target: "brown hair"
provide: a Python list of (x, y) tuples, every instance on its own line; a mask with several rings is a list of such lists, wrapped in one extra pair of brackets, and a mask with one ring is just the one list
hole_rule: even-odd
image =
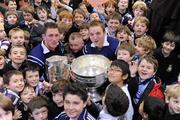
[(130, 56), (133, 56), (135, 54), (135, 50), (136, 51), (134, 46), (130, 43), (126, 42), (122, 42), (118, 50), (118, 51), (121, 50), (127, 50), (130, 54)]
[(13, 104), (10, 98), (6, 97), (4, 94), (0, 93), (0, 108), (1, 108), (6, 111), (10, 111), (13, 112), (14, 108), (13, 109)]
[(147, 17), (143, 16), (140, 16), (136, 17), (134, 21), (134, 26), (137, 22), (144, 23), (145, 23), (145, 24), (147, 27), (148, 29), (149, 25), (149, 21)]
[(93, 21), (90, 23), (90, 27), (89, 28), (98, 26), (102, 28), (103, 32), (105, 32), (105, 25), (100, 21)]

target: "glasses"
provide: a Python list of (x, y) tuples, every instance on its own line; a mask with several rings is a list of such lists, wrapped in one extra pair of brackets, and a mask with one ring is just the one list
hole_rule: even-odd
[(122, 72), (122, 70), (113, 68), (109, 68), (108, 71), (109, 72)]

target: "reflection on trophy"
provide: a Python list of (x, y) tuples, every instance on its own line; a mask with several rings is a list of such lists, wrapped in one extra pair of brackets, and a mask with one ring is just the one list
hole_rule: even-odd
[(63, 79), (68, 80), (69, 78), (69, 69), (68, 60), (66, 56), (61, 56), (55, 55), (47, 59), (46, 60), (46, 72), (48, 76), (49, 81), (52, 82)]
[(110, 60), (107, 58), (101, 55), (84, 55), (79, 57), (74, 60), (73, 61), (71, 65), (71, 70), (73, 74), (73, 75), (76, 79), (76, 80), (85, 84), (88, 86), (89, 93), (92, 100), (92, 101), (97, 102), (101, 100), (101, 99), (100, 95), (96, 92), (96, 88), (99, 87), (106, 81), (107, 77), (107, 71), (110, 66)]

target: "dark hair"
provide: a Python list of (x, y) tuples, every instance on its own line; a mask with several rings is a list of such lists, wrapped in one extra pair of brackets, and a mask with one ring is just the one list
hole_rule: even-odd
[(165, 42), (175, 42), (175, 33), (172, 31), (166, 31), (164, 35), (163, 34), (162, 43)]
[(62, 80), (55, 81), (52, 86), (51, 89), (52, 94), (53, 93), (58, 93), (56, 92), (62, 91), (63, 92), (65, 86), (69, 84), (70, 83), (66, 80), (62, 79)]
[(47, 98), (44, 97), (46, 96), (37, 96), (33, 98), (32, 98), (28, 104), (28, 107), (31, 113), (36, 109), (39, 109), (43, 107), (48, 107), (48, 102)]
[(83, 99), (83, 102), (86, 102), (88, 97), (88, 94), (86, 89), (86, 85), (81, 83), (78, 83), (74, 82), (76, 83), (71, 83), (66, 86), (65, 87), (63, 91), (63, 99), (65, 99), (65, 96), (68, 94), (76, 95), (80, 97), (82, 101)]
[(92, 21), (90, 24), (89, 28), (98, 26), (102, 28), (103, 32), (105, 32), (105, 25), (100, 21)]
[(113, 15), (108, 16), (107, 21), (112, 20), (110, 19), (116, 20), (120, 21), (118, 22), (121, 23), (122, 17), (119, 13), (116, 12), (112, 14)]
[(156, 97), (150, 96), (149, 96), (145, 98), (144, 103), (144, 108), (143, 108), (145, 113), (148, 114), (148, 120), (162, 120), (165, 107), (165, 102), (162, 100)]
[[(110, 67), (114, 67), (113, 66), (120, 68), (122, 71), (123, 76), (124, 75), (128, 75), (128, 78), (126, 79), (128, 79), (130, 75), (129, 64), (123, 60), (115, 60), (111, 63)], [(126, 82), (125, 80), (124, 82)]]
[(47, 34), (46, 33), (48, 29), (58, 29), (59, 31), (58, 26), (56, 23), (52, 22), (46, 22), (44, 25), (43, 34)]
[(11, 70), (7, 72), (3, 75), (3, 80), (4, 84), (9, 85), (9, 83), (13, 75), (22, 75), (23, 76), (22, 72), (21, 72), (17, 70)]
[(110, 84), (106, 89), (105, 96), (105, 102), (104, 100), (106, 107), (107, 111), (113, 116), (120, 116), (124, 114), (128, 109), (129, 105), (129, 101), (127, 96), (123, 91), (121, 88), (114, 84)]
[(40, 68), (38, 67), (39, 66), (33, 63), (27, 63), (24, 69), (23, 70), (24, 77), (26, 77), (26, 72), (30, 71), (34, 72), (38, 71), (39, 73)]

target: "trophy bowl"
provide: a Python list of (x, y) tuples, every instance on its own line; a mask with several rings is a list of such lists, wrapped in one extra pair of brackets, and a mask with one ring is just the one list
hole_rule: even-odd
[(111, 63), (109, 59), (101, 55), (98, 55), (91, 54), (87, 55), (84, 55), (77, 58), (71, 63), (71, 70), (76, 80), (87, 85), (91, 98), (94, 102), (100, 101), (101, 99), (101, 98), (96, 91), (96, 88), (99, 87), (106, 81), (107, 77), (107, 71), (110, 66), (110, 62)]

